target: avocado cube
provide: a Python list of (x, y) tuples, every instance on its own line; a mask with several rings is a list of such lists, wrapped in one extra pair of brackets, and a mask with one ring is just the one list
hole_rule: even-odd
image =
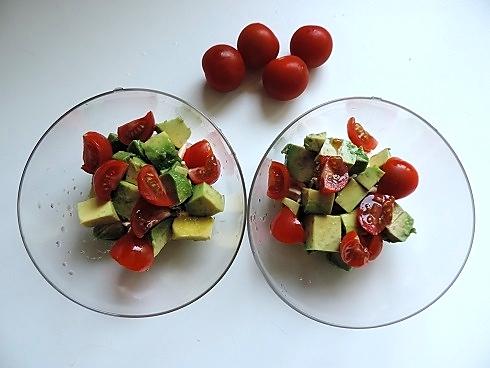
[(123, 236), (127, 231), (126, 227), (120, 222), (116, 222), (116, 223), (100, 225), (93, 227), (92, 231), (95, 238), (103, 240), (116, 240)]
[(319, 154), (325, 156), (337, 156), (341, 157), (343, 161), (349, 168), (353, 166), (356, 163), (358, 147), (354, 145), (350, 142), (343, 139), (335, 138), (329, 138), (325, 140)]
[(291, 198), (285, 197), (282, 200), (282, 204), (287, 207), (292, 211), (294, 215), (297, 215), (300, 207), (300, 204), (296, 201), (292, 200)]
[(214, 220), (212, 217), (194, 217), (182, 215), (176, 218), (175, 218), (172, 224), (172, 239), (177, 240), (190, 240), (201, 241), (208, 240), (211, 238)]
[(192, 185), (190, 181), (187, 176), (182, 174), (175, 170), (169, 170), (164, 174), (160, 177), (165, 188), (169, 190), (172, 197), (177, 201), (176, 205), (183, 203), (186, 200), (192, 195), (193, 191)]
[(167, 168), (160, 171), (160, 174), (163, 175), (172, 170), (176, 171), (177, 172), (182, 175), (187, 176), (188, 174), (188, 168), (185, 166), (184, 166), (183, 162), (176, 161), (170, 168)]
[(325, 132), (321, 132), (323, 133), (311, 134), (307, 135), (304, 140), (304, 147), (308, 150), (319, 153), (323, 145), (326, 139), (327, 133)]
[(364, 171), (368, 165), (369, 159), (365, 152), (360, 148), (356, 147), (357, 148), (355, 151), (356, 156), (356, 160), (355, 162), (349, 170), (349, 174), (351, 175), (358, 174)]
[(389, 242), (404, 242), (412, 233), (416, 233), (414, 226), (414, 219), (396, 203), (393, 214), (393, 218), (391, 224), (387, 225), (383, 233), (383, 239)]
[(153, 136), (148, 140), (142, 144), (142, 147), (146, 156), (153, 164), (158, 170), (160, 170), (171, 167), (176, 161), (180, 161), (177, 151), (169, 136), (166, 132), (163, 132)]
[(137, 185), (137, 178), (138, 174), (142, 167), (143, 167), (148, 164), (140, 158), (136, 156), (129, 159), (129, 163), (125, 179), (126, 181), (135, 185)]
[(329, 214), (331, 213), (335, 197), (335, 193), (328, 194), (324, 194), (317, 190), (308, 188), (302, 188), (302, 203), (304, 210), (305, 214)]
[(327, 255), (327, 259), (334, 265), (346, 271), (349, 271), (353, 268), (347, 264), (343, 261), (339, 252), (328, 252)]
[(128, 145), (127, 150), (127, 151), (133, 153), (139, 157), (139, 158), (144, 159), (146, 158), (145, 153), (143, 147), (143, 142), (142, 142), (139, 140), (134, 140)]
[(379, 181), (384, 174), (384, 171), (382, 170), (377, 166), (373, 166), (367, 168), (354, 179), (365, 188), (369, 190), (375, 186)]
[(379, 167), (383, 166), (386, 162), (391, 156), (391, 153), (390, 148), (386, 148), (370, 157), (368, 166), (375, 166)]
[(113, 159), (121, 161), (128, 163), (130, 159), (130, 158), (135, 156), (135, 154), (130, 152), (124, 151), (119, 151), (115, 153), (114, 153), (112, 157)]
[(140, 197), (139, 192), (137, 186), (129, 182), (125, 181), (120, 181), (119, 185), (113, 195), (113, 200), (114, 207), (118, 215), (126, 219), (130, 219), (132, 210), (134, 206)]
[(345, 214), (340, 215), (342, 223), (342, 228), (344, 233), (347, 233), (354, 230), (355, 232), (359, 231), (359, 228), (357, 218), (357, 211), (353, 211)]
[(113, 205), (112, 201), (103, 202), (99, 202), (96, 198), (91, 198), (87, 200), (79, 203), (78, 202), (77, 207), (79, 220), (81, 225), (85, 226), (90, 227), (118, 222), (120, 221), (118, 216)]
[(315, 153), (306, 149), (303, 147), (292, 144), (288, 144), (281, 152), (286, 155), (286, 165), (291, 176), (296, 180), (304, 183), (309, 181), (313, 178)]
[(172, 237), (172, 226), (173, 218), (167, 218), (151, 229), (150, 233), (150, 237), (153, 247), (154, 257), (156, 257)]
[(348, 183), (338, 194), (335, 200), (335, 202), (347, 212), (351, 212), (362, 200), (367, 194), (367, 190), (364, 188), (353, 179), (350, 179)]
[(176, 118), (171, 120), (167, 120), (161, 123), (156, 124), (156, 129), (157, 133), (166, 132), (170, 138), (170, 139), (177, 148), (181, 148), (186, 142), (191, 135), (191, 131), (180, 116)]
[(122, 143), (119, 139), (116, 133), (111, 133), (108, 135), (108, 139), (111, 145), (113, 153), (114, 152), (115, 153), (119, 151), (125, 151), (127, 147), (127, 146)]
[(323, 215), (308, 215), (306, 218), (304, 223), (306, 235), (305, 249), (308, 251), (315, 251), (338, 252), (341, 239), (341, 220), (339, 216)]
[(224, 210), (224, 196), (217, 191), (210, 185), (206, 183), (202, 183), (195, 186), (193, 190), (192, 196), (186, 205), (186, 210), (190, 215), (195, 216), (212, 216)]

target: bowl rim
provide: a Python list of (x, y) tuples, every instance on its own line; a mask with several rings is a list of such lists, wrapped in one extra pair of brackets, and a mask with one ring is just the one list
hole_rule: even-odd
[[(264, 278), (276, 295), (291, 308), (302, 315), (317, 322), (334, 327), (346, 329), (363, 330), (378, 328), (388, 326), (408, 319), (420, 313), (430, 307), (442, 297), (453, 285), (460, 275), (464, 268), (470, 255), (473, 244), (475, 232), (476, 215), (473, 192), (466, 172), (457, 154), (449, 143), (436, 128), (421, 116), (408, 108), (394, 102), (379, 97), (371, 96), (353, 96), (334, 99), (317, 105), (311, 108), (297, 117), (290, 123), (279, 133), (265, 152), (256, 170), (249, 190), (247, 210), (247, 226), (249, 242), (254, 259)], [(414, 116), (424, 123), (438, 136), (439, 136), (449, 149), (456, 160), (463, 174), (470, 194), (472, 214), (472, 225), (471, 236), (468, 249), (462, 264), (456, 274), (447, 287), (444, 288), (430, 303), (414, 312), (400, 318), (390, 321), (369, 326), (349, 326), (325, 321), (302, 310), (283, 296), (268, 277), (265, 268), (261, 262), (252, 239), (251, 227), (252, 191), (256, 183), (260, 169), (267, 157), (269, 153), (286, 131), (307, 115), (323, 107), (340, 102), (350, 101), (348, 100), (359, 100), (380, 102), (403, 110)]]
[(229, 263), (216, 280), (206, 289), (196, 297), (178, 306), (165, 311), (141, 314), (130, 314), (118, 313), (107, 311), (101, 308), (94, 307), (84, 304), (60, 289), (54, 282), (49, 279), (36, 262), (28, 247), (23, 231), (20, 212), (20, 201), (23, 184), (27, 169), (38, 147), (44, 139), (57, 124), (68, 115), (82, 106), (90, 102), (109, 95), (128, 92), (135, 92), (152, 93), (165, 96), (180, 102), (195, 111), (210, 123), (224, 141), (229, 149), (237, 167), (240, 176), (244, 207), (243, 208), (243, 216), (247, 215), (247, 193), (243, 173), (237, 156), (232, 146), (219, 127), (205, 114), (199, 109), (185, 100), (172, 94), (158, 90), (146, 88), (132, 87), (117, 87), (117, 88), (94, 95), (73, 106), (64, 113), (49, 126), (36, 143), (29, 156), (23, 168), (18, 188), (16, 210), (18, 227), (24, 247), (31, 261), (44, 280), (60, 294), (69, 300), (82, 307), (95, 312), (114, 317), (133, 318), (142, 318), (153, 317), (171, 313), (181, 309), (195, 302), (204, 296), (220, 282), (231, 267), (236, 258), (242, 243), (247, 222), (245, 218), (241, 227), (238, 243)]

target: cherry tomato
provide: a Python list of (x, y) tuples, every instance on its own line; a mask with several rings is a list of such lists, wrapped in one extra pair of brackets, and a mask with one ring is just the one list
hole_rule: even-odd
[(83, 159), (84, 163), (82, 169), (88, 173), (93, 174), (98, 167), (103, 163), (111, 159), (113, 154), (111, 145), (108, 139), (99, 133), (90, 131), (83, 135)]
[(291, 183), (290, 176), (287, 167), (283, 164), (272, 160), (269, 170), (268, 181), (268, 186), (267, 195), (272, 199), (282, 199), (288, 194)]
[(156, 170), (152, 165), (145, 165), (139, 172), (137, 178), (138, 190), (141, 196), (148, 202), (156, 206), (171, 206), (176, 204), (176, 200), (170, 196), (170, 195), (160, 179)]
[(275, 239), (282, 243), (289, 244), (293, 244), (304, 243), (305, 239), (305, 233), (302, 224), (290, 209), (286, 207), (283, 207), (273, 220), (271, 224), (271, 232)]
[(154, 259), (153, 247), (151, 243), (148, 239), (141, 239), (137, 237), (130, 231), (116, 241), (110, 251), (111, 257), (121, 265), (126, 268), (133, 271), (140, 272), (148, 270), (153, 263)]
[(362, 228), (372, 235), (377, 235), (383, 231), (385, 226), (391, 224), (394, 206), (394, 197), (377, 193), (375, 194), (371, 194), (365, 197), (359, 206), (357, 215), (358, 221)]
[(342, 238), (340, 246), (340, 255), (342, 260), (349, 266), (357, 268), (361, 267), (366, 264), (369, 260), (369, 252), (366, 247), (363, 246), (358, 235), (357, 235), (356, 231), (350, 231)]
[(220, 176), (221, 168), (220, 163), (213, 153), (206, 161), (205, 165), (201, 167), (191, 168), (188, 173), (189, 177), (193, 184), (199, 184), (205, 182), (208, 184), (212, 184), (216, 182)]
[(306, 64), (310, 68), (318, 67), (327, 61), (331, 54), (333, 45), (332, 38), (329, 32), (324, 28), (320, 26), (308, 25), (310, 26), (304, 26), (298, 29), (293, 35), (290, 44), (290, 48), (291, 54), (300, 57)]
[(341, 158), (337, 156), (319, 156), (318, 160), (319, 160), (320, 173), (319, 182), (319, 189), (322, 193), (326, 194), (333, 193), (337, 192), (343, 189), (347, 184), (349, 180), (348, 168)]
[(369, 261), (372, 261), (378, 257), (382, 250), (383, 246), (383, 240), (381, 235), (360, 235), (359, 233), (359, 237), (362, 245), (368, 250), (369, 254)]
[(130, 221), (131, 225), (131, 229), (138, 238), (142, 238), (146, 232), (163, 220), (169, 217), (172, 213), (166, 208), (153, 205), (140, 198), (137, 202), (133, 208), (131, 215)]
[(136, 119), (125, 124), (119, 127), (117, 135), (119, 139), (123, 144), (128, 145), (134, 140), (138, 140), (145, 141), (149, 139), (152, 135), (155, 127), (155, 121), (153, 113), (150, 111), (143, 117)]
[(102, 164), (95, 172), (93, 178), (93, 182), (94, 190), (96, 198), (102, 201), (109, 201), (111, 198), (111, 194), (113, 190), (115, 190), (127, 171), (128, 164), (122, 161), (112, 159)]
[(305, 63), (299, 58), (296, 56), (291, 55), (272, 60), (266, 65), (262, 77), (263, 86), (268, 95), (273, 98), (279, 100), (284, 101), (293, 99), (301, 95), (308, 85), (309, 75), (308, 69)]
[(397, 157), (390, 157), (382, 167), (382, 169), (385, 173), (380, 180), (378, 187), (378, 192), (391, 195), (397, 199), (405, 197), (412, 193), (418, 187), (418, 174), (415, 168), (409, 163)]
[(365, 152), (369, 152), (376, 148), (378, 144), (377, 140), (366, 131), (360, 124), (356, 122), (354, 117), (350, 117), (348, 121), (347, 126), (347, 130), (348, 136), (352, 143), (353, 143), (357, 146), (362, 148)]
[(212, 47), (205, 52), (202, 59), (202, 67), (208, 84), (214, 89), (220, 92), (227, 92), (236, 89), (241, 83), (245, 75), (245, 65), (241, 55), (236, 49), (228, 45), (219, 44)]
[(187, 148), (184, 154), (183, 160), (184, 160), (187, 167), (191, 169), (193, 168), (205, 166), (207, 161), (213, 154), (211, 146), (207, 140), (202, 140)]
[(241, 32), (238, 38), (237, 47), (238, 51), (240, 52), (247, 67), (254, 69), (262, 68), (270, 61), (276, 58), (279, 52), (279, 41), (272, 31), (266, 26), (260, 23), (252, 23), (245, 27)]

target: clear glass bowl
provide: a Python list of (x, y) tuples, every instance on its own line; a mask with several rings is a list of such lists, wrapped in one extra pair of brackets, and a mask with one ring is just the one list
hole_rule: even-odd
[[(255, 260), (270, 286), (283, 301), (298, 312), (319, 322), (344, 328), (372, 328), (395, 323), (415, 315), (429, 306), (444, 294), (459, 275), (470, 252), (474, 231), (474, 203), (468, 179), (458, 158), (444, 138), (424, 119), (402, 106), (376, 98), (345, 98), (320, 105), (300, 116), (282, 131), (267, 150), (256, 172), (251, 188), (247, 218), (250, 243)], [(400, 204), (414, 217), (417, 231), (404, 243), (386, 244), (380, 256), (365, 267), (346, 272), (330, 264), (321, 252), (308, 254), (299, 246), (283, 246), (270, 236), (270, 223), (281, 204), (266, 197), (268, 170), (271, 160), (283, 161), (282, 148), (288, 143), (302, 144), (306, 134), (326, 131), (329, 136), (347, 138), (346, 123), (350, 116), (356, 117), (378, 140), (380, 149), (390, 146), (393, 155), (404, 158), (417, 168), (420, 178), (419, 186), (412, 195), (400, 200)]]
[[(32, 261), (44, 278), (57, 290), (69, 299), (89, 309), (106, 314), (128, 317), (142, 317), (168, 313), (194, 302), (216, 285), (232, 264), (241, 243), (245, 226), (246, 195), (242, 173), (232, 148), (218, 128), (204, 115), (182, 99), (159, 91), (140, 89), (117, 89), (88, 99), (68, 111), (49, 128), (36, 145), (25, 166), (18, 191), (18, 222), (23, 242)], [(112, 243), (94, 239), (91, 229), (80, 226), (76, 210), (76, 203), (87, 198), (91, 183), (91, 177), (80, 169), (82, 162), (82, 135), (87, 131), (93, 130), (106, 134), (116, 131), (118, 125), (143, 115), (149, 110), (153, 110), (156, 120), (162, 120), (181, 116), (191, 129), (190, 143), (206, 138), (211, 144), (222, 166), (222, 176), (213, 186), (225, 196), (225, 211), (216, 215), (212, 239), (205, 242), (170, 242), (161, 252), (149, 272), (135, 273), (124, 269), (111, 259), (107, 253)]]

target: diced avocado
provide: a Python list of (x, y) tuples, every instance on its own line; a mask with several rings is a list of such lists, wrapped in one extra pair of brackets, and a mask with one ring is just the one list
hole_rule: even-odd
[(139, 157), (139, 158), (144, 159), (146, 158), (145, 153), (143, 147), (143, 142), (142, 142), (139, 140), (134, 140), (128, 145), (127, 150), (127, 151), (133, 153)]
[(108, 135), (108, 139), (111, 144), (113, 153), (115, 153), (119, 151), (125, 151), (127, 148), (119, 139), (116, 133), (111, 133)]
[(321, 132), (323, 133), (314, 134), (310, 134), (305, 137), (304, 142), (304, 147), (308, 150), (319, 153), (325, 141), (327, 133), (325, 132)]
[(350, 142), (346, 140), (337, 138), (329, 138), (325, 140), (325, 141), (320, 151), (320, 155), (327, 156), (337, 156), (341, 157), (343, 161), (349, 168), (353, 166), (356, 163), (358, 147), (354, 145)]
[(343, 261), (339, 252), (328, 252), (327, 255), (327, 259), (334, 265), (346, 271), (349, 271), (353, 268), (347, 264)]
[(308, 188), (302, 188), (302, 203), (305, 214), (330, 214), (331, 212), (335, 197), (335, 193), (328, 194), (324, 194), (317, 190)]
[(116, 240), (118, 239), (127, 232), (127, 228), (120, 222), (116, 222), (118, 223), (99, 225), (95, 226), (92, 230), (94, 237), (103, 240)]
[(191, 131), (180, 116), (176, 118), (171, 120), (167, 120), (161, 123), (156, 124), (156, 129), (157, 133), (166, 132), (170, 138), (170, 139), (177, 148), (181, 148), (185, 143), (191, 135)]
[(335, 200), (335, 202), (343, 208), (347, 212), (351, 212), (362, 200), (367, 194), (367, 190), (364, 188), (353, 179), (350, 179), (348, 183), (338, 194)]
[(347, 233), (354, 230), (355, 231), (359, 231), (359, 228), (357, 218), (357, 211), (354, 210), (354, 211), (340, 215), (342, 223), (343, 233)]
[(296, 215), (297, 215), (300, 207), (300, 205), (298, 202), (291, 199), (287, 197), (286, 197), (282, 199), (282, 204), (287, 207)]
[(365, 188), (369, 190), (375, 186), (379, 181), (384, 174), (384, 171), (382, 170), (377, 166), (373, 166), (367, 168), (354, 179)]
[(130, 219), (132, 210), (139, 198), (138, 186), (126, 181), (120, 181), (119, 185), (113, 195), (113, 200), (114, 207), (118, 215), (126, 219)]
[(225, 201), (224, 196), (214, 189), (213, 187), (206, 183), (202, 183), (194, 186), (192, 196), (186, 205), (186, 209), (189, 214), (193, 216), (212, 216), (224, 210)]
[(303, 147), (292, 144), (288, 144), (282, 151), (286, 156), (286, 165), (291, 176), (296, 180), (302, 182), (306, 182), (310, 181), (313, 176), (314, 166), (315, 152), (309, 151)]
[(135, 156), (135, 154), (130, 152), (124, 151), (119, 151), (115, 153), (114, 153), (112, 157), (113, 159), (123, 161), (127, 163), (129, 162), (130, 158)]
[(380, 167), (391, 157), (391, 153), (390, 148), (386, 148), (370, 157), (368, 166), (375, 166)]
[(166, 132), (163, 132), (153, 136), (148, 140), (142, 144), (143, 149), (146, 156), (154, 165), (158, 170), (160, 170), (171, 167), (176, 161), (180, 161), (177, 150)]
[(129, 165), (126, 173), (126, 177), (125, 180), (135, 185), (137, 185), (137, 177), (139, 172), (141, 168), (148, 164), (140, 158), (136, 156), (129, 159)]
[(211, 238), (214, 220), (212, 217), (194, 217), (182, 215), (176, 218), (175, 218), (172, 224), (172, 239), (177, 240), (194, 240), (199, 241), (204, 240), (208, 240)]
[(386, 227), (382, 234), (384, 239), (389, 242), (402, 242), (406, 240), (412, 233), (416, 233), (414, 226), (414, 219), (396, 203), (393, 213), (393, 218), (391, 224)]
[(323, 215), (308, 215), (306, 218), (304, 223), (306, 235), (305, 249), (308, 251), (317, 251), (338, 252), (341, 239), (341, 220), (339, 216)]
[(167, 218), (151, 229), (150, 236), (151, 241), (153, 246), (154, 257), (156, 257), (165, 245), (171, 240), (172, 234), (172, 226), (173, 218)]
[(360, 148), (356, 146), (355, 147), (356, 160), (353, 165), (349, 170), (349, 175), (358, 174), (364, 171), (368, 165), (369, 159), (365, 152)]
[(182, 161), (176, 161), (171, 167), (161, 170), (160, 169), (160, 174), (163, 175), (172, 170), (177, 172), (181, 174), (182, 175), (187, 176), (188, 174), (188, 168), (185, 166), (184, 165)]
[(176, 199), (177, 201), (176, 205), (182, 203), (186, 200), (192, 195), (193, 191), (192, 185), (190, 181), (185, 174), (183, 175), (175, 170), (170, 170), (163, 174), (160, 178), (165, 187), (170, 191), (171, 197)]
[(181, 165), (177, 165), (175, 168), (175, 171), (180, 174), (187, 177), (189, 171), (187, 167)]
[(91, 198), (85, 201), (81, 202), (77, 204), (78, 215), (81, 225), (85, 226), (90, 227), (118, 222), (120, 221), (113, 204), (112, 201), (102, 202), (98, 202), (96, 198)]

